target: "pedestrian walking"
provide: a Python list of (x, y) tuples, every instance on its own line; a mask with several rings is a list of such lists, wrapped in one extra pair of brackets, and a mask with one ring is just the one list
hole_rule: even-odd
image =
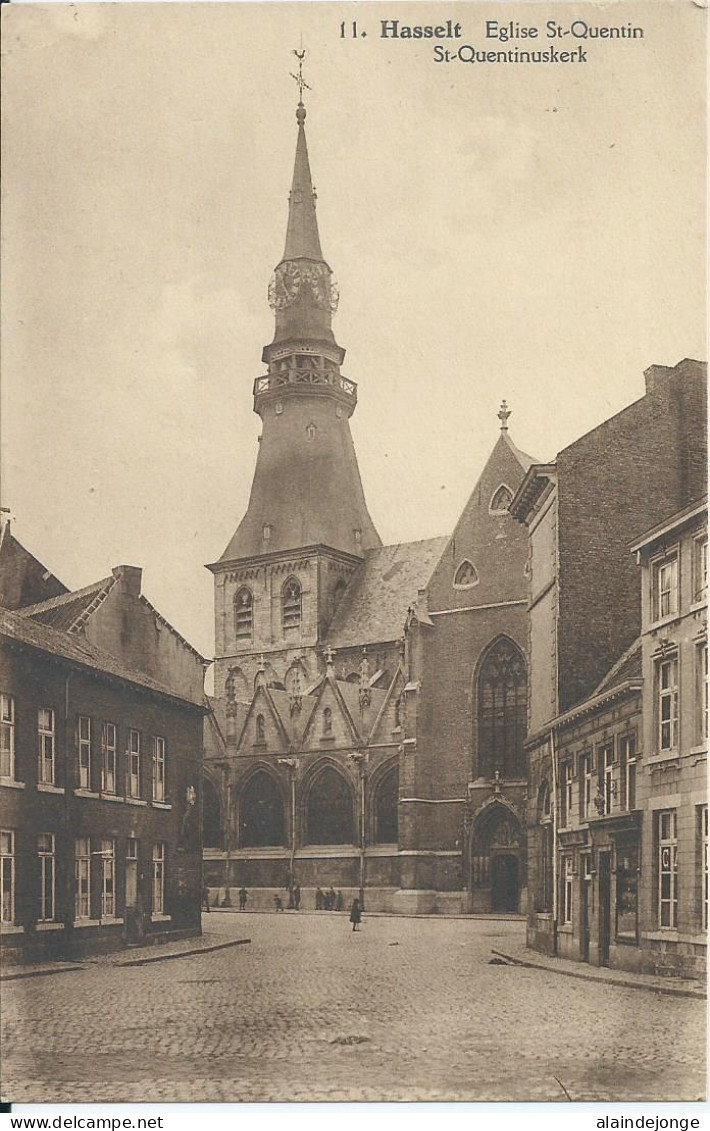
[(343, 912), (344, 903), (342, 891), (338, 889), (336, 896), (335, 910), (338, 912)]
[(316, 890), (315, 897), (315, 910), (323, 910), (323, 894), (322, 889), (318, 886)]
[(297, 882), (294, 887), (293, 891), (294, 899), (294, 905), (296, 911), (300, 910), (301, 896), (301, 891), (300, 884)]
[(328, 910), (335, 910), (336, 900), (336, 894), (335, 889), (331, 886), (328, 893), (329, 905)]
[(274, 895), (275, 908), (277, 912), (283, 911), (283, 900), (279, 894)]
[(211, 909), (210, 910), (209, 897), (209, 889), (207, 884), (203, 882), (202, 891), (202, 907), (205, 912), (209, 913)]
[(355, 898), (353, 901), (350, 913), (350, 921), (353, 925), (352, 930), (356, 931), (361, 921), (362, 916), (359, 899)]
[(246, 888), (242, 886), (239, 892), (239, 908), (241, 912), (245, 910), (248, 897), (248, 893)]

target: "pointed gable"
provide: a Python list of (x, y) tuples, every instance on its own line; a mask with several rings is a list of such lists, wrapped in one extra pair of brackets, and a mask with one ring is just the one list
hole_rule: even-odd
[(66, 594), (67, 588), (12, 535), (9, 520), (3, 526), (0, 538), (0, 606), (12, 610), (23, 609), (27, 606)]
[(355, 720), (344, 698), (342, 688), (335, 679), (325, 676), (315, 693), (315, 700), (302, 741), (303, 748), (311, 750), (350, 747), (361, 744), (361, 740)]
[(397, 670), (389, 688), (383, 698), (368, 738), (369, 744), (386, 744), (400, 740), (403, 734), (401, 716), (400, 703), (405, 684), (404, 676), (400, 665)]
[(247, 713), (238, 746), (241, 753), (269, 753), (284, 752), (289, 749), (289, 737), (272, 695), (267, 686), (257, 687)]
[(507, 505), (518, 488), (532, 460), (514, 445), (507, 431), (503, 429), (467, 502), (430, 581), (427, 593), (429, 611), (481, 606), (524, 599), (526, 594), (526, 579), (523, 572), (527, 558), (527, 534), (508, 512)]

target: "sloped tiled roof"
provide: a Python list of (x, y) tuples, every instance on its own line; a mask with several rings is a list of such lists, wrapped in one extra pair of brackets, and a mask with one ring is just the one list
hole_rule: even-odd
[(628, 681), (637, 681), (642, 679), (642, 666), (641, 639), (639, 636), (631, 646), (617, 661), (604, 677), (601, 682), (588, 698), (591, 698), (605, 694), (614, 688)]
[(115, 576), (110, 576), (81, 589), (21, 609), (22, 615), (59, 630), (68, 632), (77, 631), (81, 623), (91, 610), (94, 605), (100, 603), (116, 582)]
[(207, 705), (204, 696), (189, 698), (152, 678), (146, 674), (126, 665), (88, 642), (81, 636), (60, 631), (16, 613), (0, 608), (0, 634), (6, 638), (69, 661), (105, 675), (117, 678), (181, 701), (202, 707)]
[(397, 640), (402, 635), (408, 608), (416, 601), (418, 590), (425, 587), (448, 542), (448, 537), (439, 537), (421, 541), (387, 546), (371, 551), (352, 576), (329, 629), (327, 643), (335, 649), (350, 646)]

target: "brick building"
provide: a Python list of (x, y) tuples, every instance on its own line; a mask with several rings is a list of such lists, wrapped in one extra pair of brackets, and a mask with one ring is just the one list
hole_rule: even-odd
[(202, 749), (204, 662), (141, 594), (141, 569), (121, 565), (97, 584), (70, 593), (14, 540), (7, 523), (0, 542), (0, 583), (5, 601), (39, 596), (37, 577), (51, 579), (54, 595), (35, 604), (0, 609), (0, 802), (3, 808), (0, 835), (1, 940), (4, 952), (29, 957), (111, 948), (158, 933), (200, 933), (201, 859), (199, 796)]
[(501, 408), (501, 434), (451, 536), (383, 547), (366, 507), (348, 420), (357, 404), (358, 386), (340, 371), (346, 353), (335, 341), (332, 328), (338, 293), (321, 249), (305, 135), (305, 108), (298, 104), (296, 155), (284, 254), (273, 275), (268, 297), (275, 315), (275, 337), (262, 353), (268, 372), (254, 382), (254, 408), (263, 424), (248, 510), (219, 560), (209, 567), (214, 574), (216, 643), (214, 720), (207, 729), (205, 770), (206, 872), (216, 899), (231, 899), (230, 888), (247, 883), (253, 904), (269, 904), (287, 877), (296, 877), (303, 889), (334, 886), (349, 896), (363, 888), (368, 908), (440, 910), (520, 908), (525, 880), (523, 736), (525, 732), (527, 537), (506, 510), (532, 461), (515, 447), (507, 430), (508, 410)]
[(639, 917), (641, 961), (643, 968), (704, 974), (706, 969), (708, 912), (708, 815), (707, 792), (708, 703), (707, 587), (707, 503), (705, 499), (678, 512), (646, 533), (634, 546), (641, 569), (642, 613), (641, 649), (644, 687), (643, 724), (644, 775), (638, 803), (642, 811), (641, 883)]
[[(647, 719), (653, 694), (642, 634), (642, 576), (629, 546), (650, 528), (703, 498), (705, 490), (706, 442), (705, 414), (706, 370), (701, 363), (685, 359), (673, 368), (654, 366), (646, 372), (646, 396), (563, 451), (553, 463), (530, 468), (511, 505), (511, 513), (528, 527), (530, 544), (528, 755), (530, 784), (528, 799), (529, 865), (528, 937), (530, 945), (603, 964), (636, 967), (648, 962), (642, 937), (652, 919), (648, 863), (654, 858), (647, 839), (649, 825), (642, 818), (654, 750)], [(632, 878), (639, 867), (646, 879), (640, 884)], [(637, 922), (631, 938), (632, 907)], [(635, 781), (626, 780), (629, 764)]]

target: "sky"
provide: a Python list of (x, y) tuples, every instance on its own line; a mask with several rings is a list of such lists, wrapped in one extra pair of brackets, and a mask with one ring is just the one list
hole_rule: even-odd
[[(213, 654), (212, 576), (203, 566), (219, 558), (247, 506), (260, 428), (250, 392), (274, 327), (266, 296), (269, 277), (282, 255), (296, 136), (293, 48), (306, 45), (306, 124), (323, 251), (341, 286), (335, 336), (347, 352), (342, 372), (358, 383), (358, 406), (351, 423), (370, 512), (386, 544), (450, 532), (496, 440), (501, 398), (511, 406), (510, 436), (524, 451), (543, 461), (643, 394), (645, 367), (705, 356), (705, 15), (691, 2), (624, 3), (613, 4), (365, 4), (4, 5), (2, 504), (11, 510), (14, 534), (71, 589), (90, 584), (122, 562), (142, 566), (144, 593), (205, 657)], [(461, 42), (485, 49), (510, 47), (484, 37), (487, 18), (545, 28), (546, 22), (642, 26), (644, 39), (563, 41), (588, 51), (584, 65), (436, 64), (433, 41), (380, 39), (383, 18), (431, 25), (452, 17), (462, 24)], [(366, 37), (340, 38), (354, 18)]]

